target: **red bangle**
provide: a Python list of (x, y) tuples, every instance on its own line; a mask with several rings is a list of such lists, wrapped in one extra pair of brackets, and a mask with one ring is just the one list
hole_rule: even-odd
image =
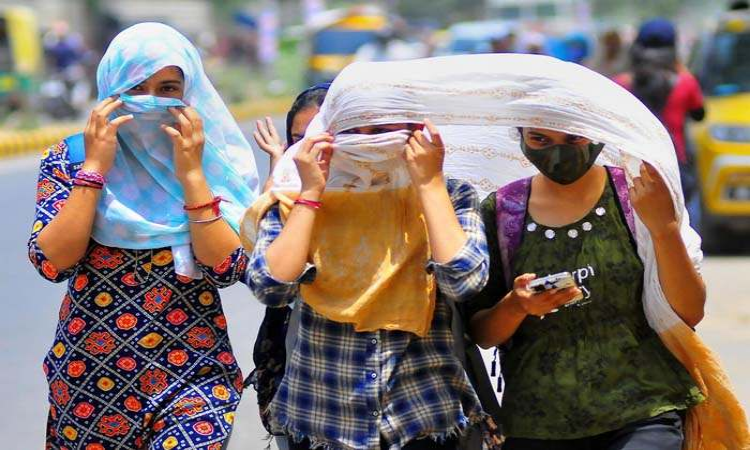
[(317, 209), (321, 208), (322, 204), (322, 202), (318, 201), (309, 200), (301, 198), (296, 199), (294, 203), (296, 206), (297, 204), (311, 207), (315, 209)]
[(215, 196), (212, 200), (206, 203), (197, 205), (184, 205), (184, 211), (193, 211), (211, 207), (216, 217), (220, 214), (219, 204), (223, 201), (229, 201), (224, 199), (220, 196)]

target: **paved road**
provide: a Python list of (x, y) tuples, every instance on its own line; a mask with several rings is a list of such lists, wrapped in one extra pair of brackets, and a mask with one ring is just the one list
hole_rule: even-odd
[[(4, 306), (0, 319), (0, 395), (4, 406), (0, 414), (0, 447), (4, 450), (33, 450), (42, 448), (47, 405), (45, 380), (41, 368), (41, 361), (51, 343), (64, 287), (41, 281), (26, 259), (26, 242), (32, 219), (34, 197), (36, 162), (32, 157), (9, 161), (0, 161), (0, 224), (0, 298)], [(746, 287), (750, 271), (750, 256), (708, 257), (703, 271), (709, 287), (708, 316), (698, 330), (719, 354), (746, 408), (750, 409), (750, 360), (747, 349), (750, 345), (750, 290)], [(254, 340), (262, 315), (262, 308), (241, 284), (222, 292), (231, 338), (237, 358), (245, 374), (252, 369), (251, 353)], [(254, 392), (248, 390), (238, 410), (235, 432), (229, 450), (254, 450), (264, 448), (267, 442), (258, 418)], [(267, 159), (256, 154), (261, 169), (264, 173)]]

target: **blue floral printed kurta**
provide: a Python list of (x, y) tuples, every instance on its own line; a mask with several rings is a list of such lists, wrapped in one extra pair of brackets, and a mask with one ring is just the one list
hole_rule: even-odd
[(171, 249), (131, 250), (102, 246), (92, 240), (86, 256), (75, 266), (61, 273), (49, 262), (36, 244), (36, 237), (61, 209), (71, 190), (72, 178), (66, 144), (62, 142), (49, 148), (43, 155), (37, 191), (36, 216), (29, 245), (29, 257), (42, 276), (53, 282), (68, 280), (68, 289), (63, 299), (54, 341), (43, 365), (50, 388), (50, 408), (47, 433), (47, 449), (94, 450), (157, 448), (219, 450), (229, 435), (242, 388), (242, 375), (233, 355), (217, 288), (229, 286), (237, 281), (245, 270), (247, 259), (240, 247), (216, 267), (199, 266), (205, 277), (200, 281), (175, 274)]

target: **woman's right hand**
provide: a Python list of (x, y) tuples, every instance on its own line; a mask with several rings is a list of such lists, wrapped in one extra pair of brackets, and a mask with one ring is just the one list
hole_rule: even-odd
[(576, 296), (581, 294), (580, 288), (576, 287), (554, 290), (545, 291), (540, 293), (535, 293), (528, 289), (528, 284), (537, 277), (536, 275), (526, 273), (515, 278), (513, 290), (511, 291), (509, 300), (518, 306), (519, 311), (526, 315), (531, 315), (541, 317), (554, 311), (575, 298)]
[(265, 117), (265, 121), (259, 120), (256, 121), (256, 131), (253, 132), (254, 139), (258, 146), (273, 159), (279, 159), (284, 154), (285, 148), (281, 139), (270, 117)]
[(119, 126), (132, 120), (134, 115), (130, 114), (118, 117), (111, 121), (109, 119), (110, 114), (124, 104), (119, 98), (109, 97), (99, 103), (92, 112), (84, 131), (85, 151), (86, 157), (83, 166), (84, 170), (97, 172), (103, 175), (110, 170), (114, 162), (117, 145), (117, 133)]
[(333, 137), (328, 133), (323, 133), (316, 136), (305, 138), (302, 142), (297, 153), (293, 158), (298, 170), (301, 181), (301, 197), (309, 200), (313, 200), (317, 201), (324, 191), (329, 172), (329, 166), (333, 151)]

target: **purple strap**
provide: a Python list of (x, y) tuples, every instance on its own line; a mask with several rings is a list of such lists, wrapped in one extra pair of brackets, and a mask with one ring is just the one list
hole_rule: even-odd
[[(530, 191), (531, 178), (529, 177), (511, 183), (500, 188), (496, 194), (496, 207), (497, 233), (500, 253), (506, 284), (509, 288), (513, 286), (512, 269), (512, 262), (516, 252), (520, 246), (523, 233), (523, 228)], [(629, 193), (627, 181), (624, 170), (620, 168), (606, 166), (612, 179), (619, 203), (626, 220), (627, 225), (633, 237), (635, 237), (635, 222), (633, 210), (629, 198)]]
[(636, 238), (635, 217), (629, 197), (629, 190), (625, 173), (625, 171), (621, 168), (606, 166), (612, 179), (619, 202), (621, 208), (626, 220), (627, 225), (634, 239)]
[(501, 258), (506, 284), (509, 288), (513, 286), (512, 271), (511, 263), (517, 250), (520, 246), (530, 190), (531, 178), (529, 177), (511, 183), (502, 187), (496, 193), (497, 233)]

